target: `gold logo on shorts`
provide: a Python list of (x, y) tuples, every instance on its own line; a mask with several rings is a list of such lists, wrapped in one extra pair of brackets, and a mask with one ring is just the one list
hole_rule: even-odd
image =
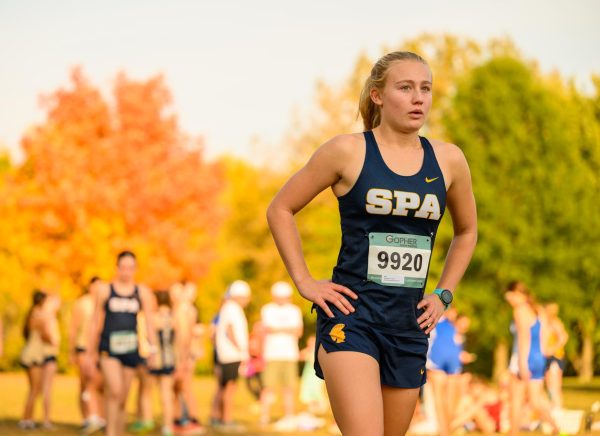
[(341, 343), (345, 342), (345, 331), (344, 333), (343, 329), (345, 326), (345, 324), (337, 324), (330, 330), (329, 334), (332, 340), (336, 343)]
[(425, 374), (424, 373), (424, 369), (421, 369), (420, 372), (421, 375)]

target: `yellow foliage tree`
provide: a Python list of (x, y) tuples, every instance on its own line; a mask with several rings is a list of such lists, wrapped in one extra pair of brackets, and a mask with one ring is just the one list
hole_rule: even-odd
[[(223, 176), (218, 164), (208, 164), (203, 159), (200, 141), (187, 138), (180, 130), (170, 107), (171, 96), (162, 78), (158, 77), (145, 81), (134, 81), (121, 74), (116, 79), (113, 93), (114, 103), (110, 104), (79, 70), (72, 71), (70, 88), (62, 88), (42, 99), (47, 119), (26, 133), (22, 142), (25, 158), (23, 164), (4, 172), (0, 187), (4, 201), (1, 207), (0, 228), (6, 236), (0, 240), (0, 288), (8, 325), (20, 325), (22, 315), (28, 306), (31, 290), (36, 286), (60, 294), (67, 302), (80, 293), (80, 289), (94, 274), (106, 279), (111, 279), (117, 251), (130, 248), (137, 254), (140, 267), (139, 279), (154, 288), (165, 288), (183, 277), (196, 281), (206, 274), (215, 252), (214, 245), (224, 211), (217, 204)], [(14, 360), (17, 350), (9, 345), (6, 356)], [(18, 330), (8, 328), (7, 334), (12, 340)]]

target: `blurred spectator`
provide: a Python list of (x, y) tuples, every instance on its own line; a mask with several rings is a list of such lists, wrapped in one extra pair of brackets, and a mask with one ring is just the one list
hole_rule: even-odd
[[(150, 373), (148, 363), (151, 358), (151, 354), (156, 352), (156, 346), (151, 347), (147, 333), (147, 318), (145, 313), (141, 312), (137, 314), (137, 332), (140, 361), (136, 367), (137, 389), (136, 414), (136, 420), (127, 426), (127, 431), (133, 433), (144, 433), (152, 431), (156, 426), (153, 418), (152, 409), (152, 377)], [(152, 312), (156, 311), (156, 300), (153, 294), (149, 307)]]
[(175, 373), (175, 432), (196, 433), (202, 430), (199, 419), (194, 415), (198, 412), (196, 399), (193, 393), (193, 377), (196, 361), (203, 353), (202, 341), (204, 328), (198, 321), (198, 311), (194, 303), (197, 295), (197, 287), (192, 283), (185, 280), (171, 287), (170, 293), (173, 304), (173, 311), (175, 327), (177, 334), (175, 338), (175, 355), (177, 359)]
[(155, 311), (152, 315), (152, 321), (155, 328), (156, 336), (154, 343), (156, 343), (155, 357), (150, 368), (150, 373), (155, 377), (159, 387), (163, 421), (162, 432), (163, 436), (170, 436), (174, 434), (173, 427), (173, 374), (175, 370), (175, 341), (176, 333), (169, 292), (165, 290), (155, 292), (157, 303)]
[(33, 417), (36, 398), (42, 394), (42, 367), (44, 363), (44, 352), (43, 339), (44, 319), (42, 307), (47, 297), (46, 293), (40, 290), (35, 290), (32, 296), (32, 305), (26, 317), (23, 332), (25, 343), (20, 356), (20, 365), (26, 369), (29, 386), (29, 390), (24, 409), (23, 418), (19, 422), (19, 427), (23, 429), (31, 429), (35, 428)]
[(265, 329), (263, 324), (259, 320), (253, 324), (249, 340), (249, 351), (250, 359), (247, 366), (246, 379), (248, 389), (257, 401), (259, 401), (263, 389), (262, 374), (265, 364), (263, 356), (264, 351)]
[(79, 405), (83, 420), (81, 430), (88, 433), (94, 432), (104, 426), (104, 421), (101, 417), (102, 400), (100, 388), (101, 384), (101, 378), (96, 362), (90, 362), (86, 357), (91, 333), (90, 329), (94, 308), (95, 289), (102, 281), (97, 277), (93, 277), (81, 296), (74, 302), (69, 331), (69, 362), (77, 366), (79, 373)]
[(544, 340), (543, 349), (546, 358), (545, 379), (550, 398), (552, 408), (554, 411), (563, 409), (562, 382), (565, 363), (565, 346), (568, 340), (568, 335), (562, 322), (558, 316), (560, 306), (556, 303), (549, 303), (544, 306), (545, 316), (543, 326), (543, 336)]
[(42, 307), (43, 315), (43, 339), (44, 361), (42, 369), (42, 389), (44, 418), (43, 427), (50, 430), (53, 426), (51, 422), (52, 394), (52, 389), (54, 378), (58, 368), (57, 361), (61, 339), (58, 318), (58, 312), (61, 305), (61, 301), (59, 295), (49, 295), (45, 300)]
[(295, 412), (295, 398), (298, 379), (298, 372), (299, 352), (298, 341), (303, 331), (303, 323), (301, 309), (291, 302), (293, 291), (291, 286), (285, 282), (277, 282), (271, 287), (272, 302), (265, 305), (261, 310), (261, 319), (266, 331), (264, 351), (265, 367), (263, 374), (263, 390), (261, 398), (261, 424), (268, 424), (270, 420), (270, 408), (275, 398), (274, 393), (279, 386), (282, 390), (284, 413), (283, 422), (278, 427), (285, 427), (284, 422), (292, 419)]
[(456, 341), (458, 335), (454, 322), (457, 317), (456, 309), (450, 307), (440, 320), (431, 334), (427, 365), (428, 371), (428, 379), (432, 384), (437, 419), (438, 433), (443, 436), (448, 436), (450, 432), (450, 424), (453, 418), (459, 378), (462, 368), (461, 358), (462, 344)]
[(224, 304), (229, 297), (229, 287), (222, 297), (218, 311), (209, 324), (209, 336), (213, 349), (212, 357), (213, 363), (213, 372), (215, 379), (217, 382), (215, 393), (211, 404), (210, 419), (210, 426), (216, 426), (222, 424), (222, 406), (223, 386), (221, 386), (221, 378), (222, 370), (221, 365), (217, 356), (216, 335), (220, 316), (220, 312)]
[(466, 388), (461, 394), (457, 403), (455, 415), (452, 420), (450, 426), (452, 432), (462, 429), (489, 434), (500, 432), (502, 404), (499, 393), (481, 378), (469, 374), (465, 374), (466, 382)]
[[(240, 279), (231, 284), (229, 291), (229, 298), (223, 305), (220, 311), (216, 332), (216, 339), (217, 358), (221, 367), (219, 384), (222, 388), (222, 396), (218, 404), (219, 420), (218, 426), (225, 431), (243, 431), (241, 426), (233, 421), (232, 417), (233, 407), (233, 399), (239, 372), (244, 372), (244, 368), (249, 358), (248, 345), (249, 337), (247, 320), (243, 309), (249, 304), (251, 297), (251, 291), (249, 285)], [(243, 365), (242, 370), (239, 368)]]
[[(136, 284), (135, 279), (137, 264), (135, 253), (129, 251), (123, 251), (117, 255), (116, 274), (112, 282), (108, 284), (102, 284), (98, 287), (90, 338), (89, 359), (93, 361), (99, 358), (100, 368), (103, 376), (106, 410), (106, 436), (122, 434), (125, 427), (126, 416), (125, 407), (130, 387), (138, 366), (142, 364), (138, 326), (138, 313), (145, 313), (146, 341), (154, 341), (151, 314), (156, 303), (151, 291), (145, 286)], [(150, 343), (148, 347), (155, 348), (156, 344)], [(99, 351), (99, 357), (95, 356)]]
[(545, 359), (542, 353), (541, 344), (541, 323), (537, 313), (534, 299), (524, 284), (519, 281), (513, 281), (505, 292), (505, 299), (511, 306), (513, 310), (513, 325), (511, 329), (513, 334), (513, 348), (510, 366), (511, 377), (510, 392), (511, 403), (510, 422), (510, 435), (518, 435), (523, 421), (524, 404), (529, 404), (538, 415), (540, 419), (550, 424), (554, 432), (558, 432), (558, 428), (550, 413), (550, 408), (543, 389), (543, 381), (545, 365)]
[(316, 335), (310, 335), (307, 340), (306, 348), (300, 350), (300, 359), (305, 361), (301, 377), (300, 390), (300, 399), (301, 403), (308, 407), (308, 411), (313, 414), (322, 414), (327, 410), (328, 404), (325, 389), (325, 385), (324, 381), (316, 376), (314, 369), (316, 339)]

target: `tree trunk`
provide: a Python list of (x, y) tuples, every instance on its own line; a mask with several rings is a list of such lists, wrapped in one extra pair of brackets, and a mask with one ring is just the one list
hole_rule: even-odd
[(497, 341), (494, 351), (494, 363), (492, 377), (494, 381), (498, 381), (500, 377), (506, 370), (508, 366), (509, 354), (509, 348), (507, 342), (503, 340)]
[(582, 343), (581, 358), (579, 372), (579, 380), (583, 383), (588, 383), (592, 381), (593, 375), (594, 350), (593, 347), (593, 338), (592, 336), (593, 328), (590, 332), (588, 329), (584, 329), (582, 337)]

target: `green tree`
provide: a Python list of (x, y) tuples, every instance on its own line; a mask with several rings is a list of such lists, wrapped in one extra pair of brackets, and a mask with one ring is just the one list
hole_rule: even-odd
[[(477, 346), (491, 353), (490, 344), (505, 345), (510, 315), (500, 293), (511, 279), (523, 279), (540, 299), (558, 301), (569, 326), (576, 327), (583, 339), (583, 349), (597, 324), (598, 267), (592, 259), (596, 259), (599, 234), (598, 218), (594, 215), (594, 200), (598, 195), (598, 125), (594, 120), (591, 102), (580, 96), (573, 87), (568, 87), (557, 77), (545, 77), (534, 67), (516, 58), (497, 57), (476, 68), (460, 82), (449, 112), (445, 118), (449, 138), (462, 147), (470, 163), (479, 216), (479, 241), (465, 288), (471, 310), (478, 315), (473, 329), (477, 331)], [(591, 376), (592, 354), (590, 350), (577, 365), (580, 373), (586, 377)], [(573, 341), (569, 349), (571, 360), (577, 363), (577, 335), (572, 335)]]

